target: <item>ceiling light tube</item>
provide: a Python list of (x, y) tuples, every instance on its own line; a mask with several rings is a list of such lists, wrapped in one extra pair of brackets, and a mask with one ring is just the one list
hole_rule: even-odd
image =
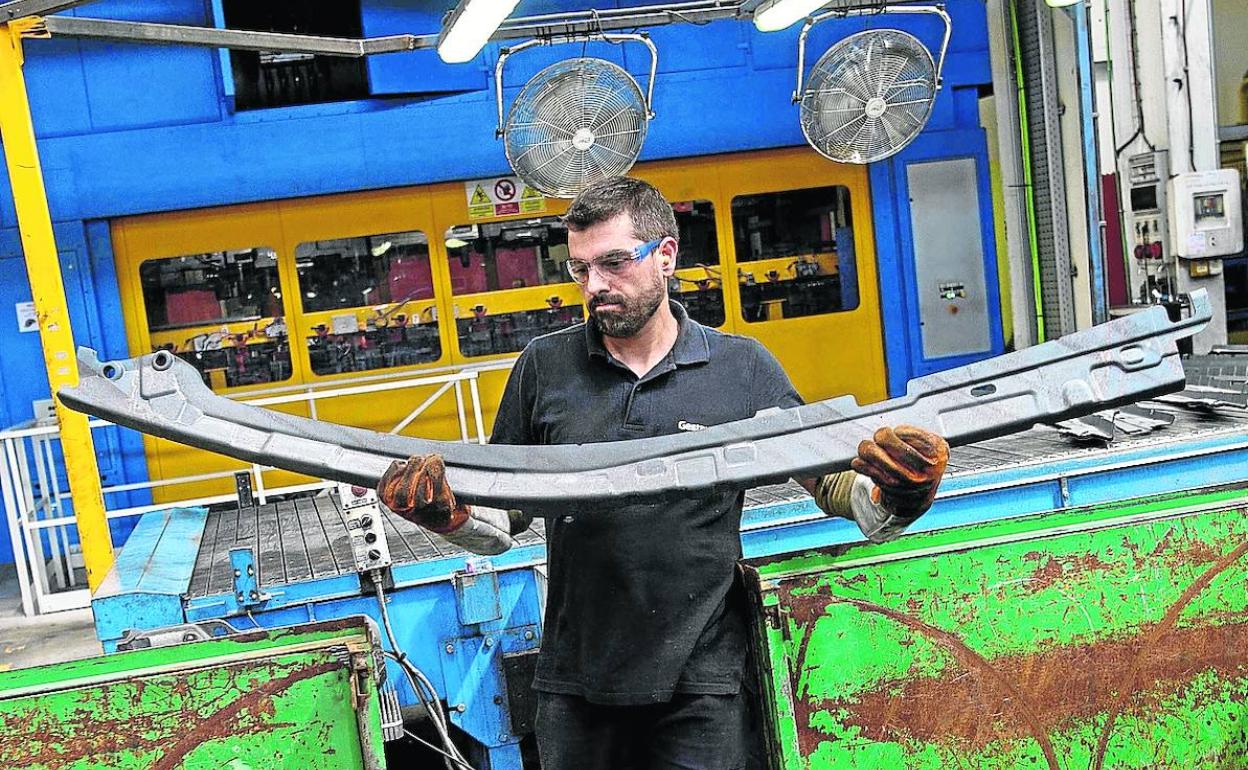
[(756, 27), (760, 32), (770, 32), (783, 30), (791, 26), (798, 21), (808, 16), (828, 3), (829, 0), (767, 0), (754, 11), (753, 20)]
[(446, 63), (462, 63), (474, 59), (506, 17), (511, 14), (519, 0), (459, 0), (458, 4), (444, 22), (436, 47), (440, 58)]

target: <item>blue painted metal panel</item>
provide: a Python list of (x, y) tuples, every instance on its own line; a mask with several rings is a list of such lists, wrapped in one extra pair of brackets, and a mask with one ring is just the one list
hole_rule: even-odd
[(1102, 244), (1102, 200), (1095, 112), (1093, 100), (1094, 80), (1088, 13), (1083, 4), (1064, 10), (1073, 14), (1077, 45), (1080, 100), (1080, 120), (1087, 205), (1089, 255), (1093, 323), (1102, 323), (1108, 320), (1108, 284)]
[[(890, 395), (902, 395), (909, 379), (1004, 353), (1004, 345), (988, 165), (986, 136), (981, 128), (939, 132), (923, 132), (915, 142), (886, 162), (875, 164), (870, 171), (873, 194), (873, 211), (882, 293), (885, 297), (884, 336)], [(976, 164), (981, 235), (991, 349), (985, 353), (929, 359), (923, 357), (915, 268), (906, 165), (955, 158), (972, 158)], [(971, 97), (969, 90), (955, 89), (955, 101)], [(895, 295), (882, 289), (890, 285), (900, 291)]]
[(153, 512), (143, 516), (126, 545), (118, 551), (116, 562), (93, 597), (92, 605), (97, 634), (107, 652), (115, 651), (117, 642), (128, 629), (154, 628), (183, 623), (181, 595), (187, 590), (202, 537), (207, 511), (203, 508), (179, 508)]
[[(487, 76), (481, 60), (463, 66), (444, 64), (433, 49), (370, 58), (367, 62), (371, 92), (376, 95), (429, 93), (484, 89), (487, 85)], [(410, 3), (399, 0), (365, 0), (361, 4), (363, 34), (368, 37), (396, 34), (407, 34), (438, 29), (447, 7), (415, 7)]]
[[(54, 225), (69, 313), (77, 342), (108, 351), (109, 357), (128, 355), (109, 233), (105, 222), (61, 222)], [(33, 419), (33, 401), (50, 398), (37, 332), (19, 332), (13, 306), (32, 300), (20, 243), (16, 230), (4, 230), (0, 232), (0, 306), (5, 314), (0, 319), (0, 411), (5, 427)], [(101, 475), (105, 485), (133, 483), (146, 480), (146, 461), (140, 436), (117, 428), (102, 428), (93, 432)], [(147, 504), (151, 499), (147, 492), (111, 493), (107, 502), (113, 508)], [(123, 543), (137, 521), (136, 517), (109, 522), (115, 544)], [(0, 563), (12, 562), (12, 548), (6, 533), (0, 536)], [(54, 456), (62, 490), (68, 487), (58, 450)], [(76, 533), (71, 533), (71, 541), (76, 542)]]
[[(203, 51), (173, 56), (178, 48), (84, 47), (81, 54), (56, 41), (29, 41), (28, 81), (51, 101), (56, 93), (73, 93), (71, 57), (83, 73), (91, 113), (111, 129), (81, 133), (81, 105), (35, 118), (48, 139), (41, 144), (55, 217), (98, 218), (287, 197), (460, 179), (506, 171), (505, 157), (493, 138), (494, 108), (482, 64), (491, 64), (497, 49), (489, 46), (478, 63), (463, 65), (479, 88), (467, 93), (420, 101), (385, 99), (225, 115), (219, 59)], [(760, 36), (748, 23), (722, 22), (702, 27), (683, 25), (654, 32), (664, 40), (655, 106), (659, 114), (641, 158), (654, 159), (802, 144), (796, 111), (789, 99), (794, 84), (795, 31)], [(982, 3), (960, 0), (951, 6), (956, 23), (945, 77), (951, 85), (989, 82)], [(206, 3), (181, 0), (162, 12), (173, 20), (214, 23)], [(79, 9), (83, 15), (139, 15), (138, 4), (103, 1)], [(516, 83), (561, 52), (549, 50), (517, 56)], [(819, 49), (862, 22), (831, 22), (815, 30), (813, 52)], [(394, 23), (401, 4), (394, 0), (364, 6), (369, 23)], [(896, 23), (927, 38), (933, 19), (906, 17)], [(386, 88), (402, 89), (403, 54), (395, 57), (395, 80)], [(944, 104), (938, 106), (933, 128), (952, 124)], [(428, 147), (455, 146), (456, 153), (430, 153)], [(630, 68), (645, 59), (628, 54)], [(52, 180), (57, 168), (73, 173)]]

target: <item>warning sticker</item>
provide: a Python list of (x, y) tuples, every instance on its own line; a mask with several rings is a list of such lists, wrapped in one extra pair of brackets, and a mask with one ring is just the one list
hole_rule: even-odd
[(540, 214), (546, 211), (546, 198), (537, 190), (529, 186), (515, 175), (481, 180), (465, 181), (465, 190), (468, 212), (470, 220), (476, 220), (518, 214)]

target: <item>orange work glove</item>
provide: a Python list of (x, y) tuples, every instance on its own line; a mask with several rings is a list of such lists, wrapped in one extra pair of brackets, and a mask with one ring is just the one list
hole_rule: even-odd
[(853, 470), (872, 479), (876, 486), (872, 498), (899, 517), (913, 519), (927, 511), (930, 507), (947, 466), (949, 450), (948, 443), (939, 435), (911, 426), (902, 425), (895, 428), (882, 428), (876, 431), (872, 438), (859, 444), (857, 457), (850, 463)]
[(471, 507), (466, 504), (457, 504), (453, 493), (445, 478), (445, 465), (441, 454), (430, 454), (422, 456), (414, 456), (405, 461), (394, 461), (379, 481), (377, 490), (380, 501), (401, 517), (436, 533), (445, 534), (459, 529), (471, 516)]

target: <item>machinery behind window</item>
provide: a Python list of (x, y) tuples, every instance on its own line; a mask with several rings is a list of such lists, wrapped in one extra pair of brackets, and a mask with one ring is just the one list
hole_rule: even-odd
[(169, 350), (194, 365), (213, 389), (283, 381), (291, 377), (291, 360), (275, 251), (265, 246), (147, 260), (141, 264), (139, 274), (153, 350)]
[(733, 229), (736, 246), (743, 319), (748, 322), (770, 321), (851, 310), (858, 306), (857, 280), (848, 190), (841, 186), (736, 197), (732, 204)]
[(296, 262), (303, 313), (308, 320), (305, 332), (312, 372), (319, 375), (367, 371), (425, 363), (437, 360), (442, 353), (438, 330), (428, 240), (424, 232), (412, 231), (300, 243), (296, 249)]
[(470, 357), (519, 352), (533, 338), (581, 322), (584, 307), (570, 300), (573, 295), (565, 292), (530, 291), (535, 288), (571, 283), (563, 265), (568, 256), (566, 227), (558, 217), (543, 217), (534, 219), (455, 226), (447, 230), (445, 237), (452, 294), (455, 298), (456, 324), (461, 354)]

